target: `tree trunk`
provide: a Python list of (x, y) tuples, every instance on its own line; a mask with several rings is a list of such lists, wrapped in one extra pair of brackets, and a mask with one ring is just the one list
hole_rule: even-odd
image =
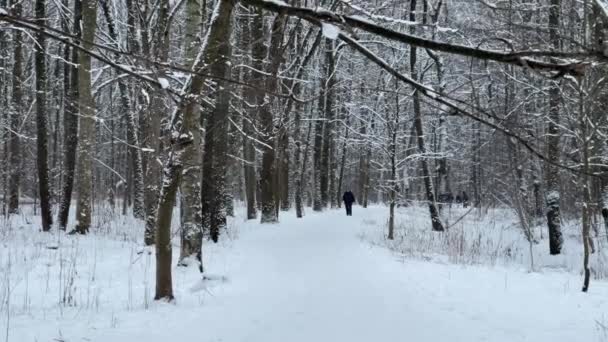
[(181, 163), (182, 146), (179, 144), (191, 144), (190, 141), (183, 140), (176, 143), (176, 150), (171, 153), (164, 169), (164, 177), (158, 204), (156, 212), (158, 216), (154, 222), (156, 223), (155, 236), (156, 264), (156, 285), (155, 300), (161, 300), (172, 301), (174, 298), (172, 287), (172, 256), (171, 233), (171, 224), (174, 204), (179, 183), (183, 167)]
[(210, 233), (212, 241), (218, 242), (220, 232), (226, 228), (227, 220), (226, 203), (227, 193), (227, 176), (228, 124), (227, 118), (229, 114), (231, 88), (229, 82), (223, 81), (230, 78), (230, 71), (228, 66), (231, 58), (231, 49), (230, 44), (225, 44), (226, 40), (230, 35), (231, 27), (230, 15), (233, 5), (233, 0), (222, 0), (225, 4), (224, 8), (227, 16), (223, 19), (225, 23), (218, 23), (218, 28), (211, 28), (218, 30), (213, 37), (209, 37), (207, 53), (204, 58), (206, 67), (217, 78), (213, 81), (216, 91), (215, 106), (206, 118), (205, 131), (204, 158), (203, 162), (202, 203), (203, 230)]
[(582, 223), (583, 257), (583, 268), (584, 276), (582, 292), (587, 292), (589, 287), (590, 279), (590, 271), (589, 264), (591, 241), (590, 231), (591, 219), (591, 200), (589, 175), (592, 171), (589, 165), (590, 155), (590, 149), (589, 142), (593, 137), (593, 133), (590, 133), (588, 123), (590, 121), (586, 114), (584, 99), (585, 97), (582, 85), (579, 91), (579, 116), (580, 140), (582, 140), (582, 144), (583, 173), (582, 177), (583, 183), (582, 192), (583, 190)]
[[(235, 4), (234, 0), (219, 0), (214, 11), (217, 15), (213, 17), (201, 54), (203, 58), (192, 68), (198, 72), (192, 76), (188, 89), (189, 95), (181, 113), (176, 113), (172, 125), (172, 131), (171, 152), (165, 166), (163, 182), (159, 204), (156, 211), (158, 215), (155, 230), (157, 256), (156, 300), (164, 299), (169, 301), (173, 299), (171, 268), (171, 219), (175, 202), (176, 193), (181, 177), (183, 169), (183, 153), (192, 143), (192, 127), (181, 123), (195, 122), (191, 119), (197, 115), (195, 111), (200, 110), (198, 101), (202, 93), (205, 79), (200, 71), (214, 61), (223, 60), (217, 68), (212, 68), (214, 75), (217, 76), (218, 69), (226, 69), (226, 62), (230, 52), (228, 44), (223, 43), (230, 40), (231, 26), (231, 14)], [(198, 259), (202, 260), (202, 252), (199, 252)], [(199, 269), (203, 271), (202, 262)], [(220, 94), (228, 91), (220, 91)], [(199, 127), (197, 122), (195, 127)]]
[(287, 119), (285, 118), (279, 131), (278, 148), (279, 146), (279, 158), (277, 162), (278, 166), (278, 178), (279, 204), (282, 211), (287, 211), (291, 208), (290, 202), (289, 189), (290, 191), (289, 182), (289, 174), (290, 168), (289, 157), (290, 153), (289, 142), (289, 134), (287, 126)]
[[(313, 196), (313, 211), (322, 211), (324, 207), (322, 195), (323, 191), (323, 179), (324, 179), (322, 163), (323, 163), (323, 139), (324, 135), (323, 132), (325, 124), (324, 125), (325, 103), (326, 83), (322, 78), (321, 83), (320, 91), (322, 95), (318, 100), (318, 108), (315, 122), (313, 150)], [(326, 70), (323, 75), (327, 75)], [(327, 65), (325, 62), (324, 64), (325, 68)]]
[(335, 69), (333, 54), (333, 41), (327, 39), (325, 43), (324, 64), (325, 77), (322, 80), (322, 96), (320, 100), (321, 105), (320, 110), (324, 117), (323, 124), (322, 145), (320, 165), (320, 178), (319, 182), (320, 190), (320, 203), (323, 209), (327, 208), (329, 202), (330, 166), (331, 152), (333, 148), (333, 127), (335, 99), (334, 89), (335, 87), (335, 77), (334, 73)]
[(244, 118), (243, 121), (243, 129), (245, 134), (243, 137), (243, 154), (245, 161), (244, 166), (245, 189), (247, 205), (247, 219), (257, 219), (256, 194), (256, 186), (257, 182), (256, 177), (256, 156), (251, 136), (254, 132), (250, 119)]
[[(91, 90), (91, 58), (88, 54), (82, 53), (79, 56), (79, 70), (78, 74), (79, 96), (79, 123), (78, 140), (79, 144), (78, 149), (78, 176), (77, 180), (78, 198), (76, 216), (77, 223), (75, 229), (77, 233), (86, 234), (90, 228), (91, 222), (93, 174), (93, 157), (96, 140), (95, 124), (96, 120), (95, 102)], [(82, 0), (82, 44), (85, 49), (90, 50), (95, 37), (97, 13), (97, 1), (93, 0)]]
[(349, 122), (349, 117), (350, 116), (346, 115), (345, 124), (346, 125), (344, 139), (343, 143), (339, 168), (339, 173), (337, 185), (337, 189), (335, 194), (338, 208), (341, 208), (343, 183), (344, 179), (344, 174), (346, 162), (347, 152), (348, 154), (347, 144), (349, 137), (350, 129), (348, 128)]
[[(46, 99), (47, 93), (46, 47), (46, 39), (43, 33), (37, 32), (35, 36), (36, 42), (35, 46), (36, 98), (37, 153), (38, 189), (40, 199), (41, 217), (43, 231), (49, 231), (52, 225), (51, 198), (49, 181), (48, 158), (48, 147), (47, 140), (48, 128)], [(46, 17), (46, 1), (42, 0), (36, 0), (35, 5), (35, 14), (38, 23), (45, 25)]]
[[(274, 196), (273, 181), (276, 177), (275, 158), (275, 150), (273, 149), (275, 137), (272, 108), (272, 102), (268, 99), (267, 101), (265, 94), (261, 92), (258, 95), (259, 121), (261, 134), (260, 139), (264, 144), (263, 148), (262, 162), (262, 166), (260, 174), (261, 190), (261, 204), (262, 208), (261, 219), (261, 223), (271, 223), (278, 222), (278, 218)], [(271, 59), (267, 72), (270, 76), (266, 78), (265, 85), (265, 91), (273, 93), (277, 90), (278, 82), (276, 78), (282, 61), (282, 43), (285, 23), (287, 17), (283, 14), (279, 14), (275, 19), (272, 26), (272, 32), (270, 45), (268, 49), (268, 54)], [(262, 16), (261, 10), (257, 9), (258, 15)], [(260, 42), (255, 45), (264, 44)], [(262, 49), (263, 47), (255, 47)]]
[[(399, 96), (395, 94), (395, 102), (396, 108), (392, 119), (387, 114), (387, 122), (389, 137), (389, 144), (388, 148), (390, 164), (389, 196), (389, 213), (388, 240), (394, 240), (395, 218), (395, 210), (397, 194), (397, 144), (398, 132), (400, 125), (399, 118), (400, 120), (400, 111)], [(395, 86), (398, 90), (398, 80), (395, 80)]]
[[(12, 97), (12, 107), (9, 115), (10, 123), (10, 128), (8, 146), (8, 151), (9, 155), (8, 162), (8, 171), (9, 175), (8, 184), (8, 206), (7, 210), (9, 214), (14, 214), (18, 213), (19, 205), (19, 193), (21, 169), (21, 151), (19, 133), (19, 125), (23, 103), (23, 85), (22, 81), (23, 73), (23, 55), (22, 48), (23, 42), (21, 29), (13, 31), (13, 43), (14, 47), (13, 62)], [(22, 6), (21, 2), (16, 2), (14, 6), (14, 14), (19, 17), (22, 13)]]
[[(257, 186), (256, 171), (256, 155), (254, 146), (255, 132), (253, 128), (255, 124), (255, 112), (258, 108), (254, 108), (257, 93), (255, 87), (245, 87), (244, 92), (244, 96), (248, 104), (246, 114), (242, 119), (242, 125), (244, 134), (242, 138), (243, 148), (243, 157), (245, 161), (243, 164), (244, 171), (246, 202), (247, 200), (247, 219), (257, 219), (256, 190)], [(247, 39), (247, 49), (252, 55), (252, 67), (257, 70), (262, 70), (264, 56), (262, 54), (263, 50), (257, 49), (250, 42), (254, 40), (255, 34), (263, 34), (263, 21), (258, 28), (260, 19), (255, 16), (249, 22), (241, 24), (244, 28), (243, 36)], [(247, 84), (255, 84), (257, 80), (252, 70), (244, 70), (244, 78)]]
[[(432, 229), (435, 231), (443, 231), (444, 227), (441, 221), (435, 200), (433, 186), (428, 164), (426, 157), (426, 150), (424, 136), (420, 98), (418, 91), (415, 91), (413, 96), (414, 112), (414, 126), (415, 124), (419, 152), (422, 156), (420, 163), (421, 165), (423, 180), (432, 223)], [(417, 49), (412, 46), (410, 53), (410, 68), (412, 77), (414, 80), (418, 80), (418, 76), (416, 68), (417, 56)], [(412, 0), (410, 4), (410, 21), (416, 21), (416, 0)], [(411, 27), (411, 31), (415, 31), (415, 29)]]
[[(202, 228), (201, 179), (201, 166), (202, 160), (200, 123), (201, 119), (199, 106), (188, 107), (189, 113), (183, 117), (183, 130), (192, 136), (192, 143), (184, 148), (182, 180), (180, 185), (181, 199), (181, 226), (180, 230), (181, 242), (180, 255), (178, 265), (187, 266), (187, 259), (191, 257), (200, 258), (202, 247)], [(194, 67), (196, 52), (195, 48), (201, 20), (200, 6), (196, 0), (188, 0), (186, 4), (186, 18), (185, 41), (186, 63)], [(202, 260), (198, 259), (199, 269), (202, 273)]]
[[(138, 219), (145, 220), (146, 213), (144, 207), (144, 186), (143, 161), (142, 152), (140, 146), (139, 134), (137, 128), (135, 114), (132, 109), (131, 102), (129, 95), (129, 86), (126, 80), (121, 80), (118, 82), (121, 105), (121, 116), (125, 119), (127, 128), (127, 142), (129, 146), (128, 153), (131, 157), (130, 159), (133, 171), (133, 216)], [(116, 30), (114, 21), (110, 13), (107, 1), (100, 1), (104, 16), (108, 26), (108, 32), (113, 41), (119, 43), (119, 38)], [(116, 60), (120, 60), (120, 55), (115, 55)]]
[(332, 41), (327, 44), (328, 49), (326, 53), (329, 60), (329, 73), (328, 77), (326, 110), (327, 114), (327, 128), (325, 135), (327, 142), (326, 152), (324, 156), (327, 160), (328, 168), (328, 191), (327, 195), (330, 208), (337, 208), (337, 199), (334, 195), (336, 192), (336, 170), (337, 166), (336, 155), (336, 130), (335, 126), (337, 106), (337, 91), (336, 86), (338, 82), (336, 74), (337, 72), (337, 65), (335, 43)]
[[(302, 156), (301, 126), (303, 121), (301, 119), (303, 107), (296, 103), (294, 125), (294, 130), (293, 134), (295, 146), (294, 157), (294, 168), (295, 172), (294, 176), (295, 180), (295, 189), (294, 202), (296, 210), (296, 218), (303, 218), (303, 197), (302, 195), (305, 171), (304, 168), (306, 164), (305, 157)], [(299, 67), (296, 79), (301, 79), (304, 73), (305, 67), (310, 61), (315, 54), (317, 49), (322, 41), (323, 36), (321, 31), (319, 31), (311, 48)], [(292, 88), (292, 93), (299, 94), (301, 90), (300, 83), (296, 82)], [(307, 151), (312, 125), (310, 120), (309, 123), (306, 139), (306, 149)], [(290, 112), (294, 102), (291, 98), (286, 108), (286, 113)], [(307, 156), (306, 152), (303, 156)]]
[[(79, 111), (78, 107), (79, 91), (79, 70), (77, 66), (79, 59), (79, 51), (76, 49), (71, 49), (71, 56), (65, 59), (71, 59), (72, 65), (64, 64), (64, 109), (63, 124), (64, 132), (63, 161), (64, 169), (61, 193), (62, 193), (58, 216), (59, 229), (65, 230), (68, 224), (69, 212), (71, 205), (75, 171), (76, 167), (76, 158), (78, 142), (78, 117)], [(81, 35), (82, 4), (81, 0), (74, 0), (74, 13), (73, 34), (79, 39)], [(67, 28), (67, 22), (64, 26)]]
[[(560, 183), (559, 170), (555, 165), (560, 162), (559, 137), (559, 121), (560, 90), (557, 85), (552, 84), (549, 90), (549, 116), (547, 144), (547, 157), (551, 164), (547, 164), (546, 181), (546, 189), (547, 221), (549, 233), (549, 239), (550, 255), (560, 255), (563, 242), (561, 230), (560, 205), (560, 194), (559, 187)], [(549, 28), (550, 40), (555, 51), (559, 51), (560, 47), (560, 38), (558, 33), (560, 20), (561, 0), (551, 0), (551, 5), (549, 9)]]
[[(364, 148), (360, 155), (359, 160), (359, 175), (358, 179), (359, 183), (359, 188), (358, 193), (359, 198), (358, 202), (363, 208), (367, 208), (368, 202), (369, 178), (369, 170), (371, 154), (371, 147), (368, 142)], [(361, 122), (360, 135), (365, 137), (368, 133), (368, 126), (367, 122)], [(374, 119), (372, 116), (372, 123)]]
[[(167, 114), (167, 107), (165, 103), (165, 90), (156, 88), (150, 94), (151, 99), (147, 114), (144, 118), (145, 146), (147, 150), (147, 156), (145, 172), (145, 178), (144, 203), (146, 210), (146, 224), (144, 236), (144, 244), (149, 245), (154, 244), (155, 238), (154, 238), (157, 214), (155, 212), (158, 206), (160, 181), (161, 175), (161, 165), (159, 161), (161, 154), (160, 132), (161, 126), (161, 121)], [(157, 19), (154, 34), (154, 40), (151, 48), (147, 46), (147, 27), (148, 23), (144, 19), (140, 20), (142, 27), (142, 45), (144, 53), (151, 50), (156, 62), (163, 63), (168, 62), (169, 50), (169, 24), (168, 19), (170, 7), (169, 0), (161, 0), (157, 6)], [(158, 77), (161, 78), (165, 76), (163, 71), (158, 71)], [(148, 9), (144, 6), (144, 17)]]

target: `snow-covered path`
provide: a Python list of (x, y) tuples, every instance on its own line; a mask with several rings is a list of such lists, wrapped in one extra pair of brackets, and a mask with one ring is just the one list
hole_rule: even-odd
[(226, 281), (207, 282), (204, 289), (196, 282), (196, 270), (177, 269), (175, 274), (176, 304), (155, 303), (147, 310), (119, 310), (83, 313), (61, 320), (41, 321), (38, 333), (27, 330), (26, 321), (20, 318), (13, 325), (13, 341), (49, 341), (60, 336), (66, 341), (166, 342), (171, 341), (275, 342), (348, 341), (553, 341), (601, 341), (602, 333), (597, 322), (608, 323), (608, 285), (595, 281), (590, 294), (579, 293), (580, 279), (561, 273), (537, 274), (498, 268), (468, 267), (404, 260), (379, 247), (372, 247), (358, 236), (365, 229), (378, 229), (362, 223), (369, 215), (380, 217), (379, 208), (364, 212), (355, 207), (355, 216), (347, 217), (340, 211), (312, 214), (301, 220), (285, 217), (280, 224), (262, 226), (256, 223), (244, 224), (237, 239), (227, 245), (211, 248), (206, 257), (208, 266), (214, 275), (226, 277)]

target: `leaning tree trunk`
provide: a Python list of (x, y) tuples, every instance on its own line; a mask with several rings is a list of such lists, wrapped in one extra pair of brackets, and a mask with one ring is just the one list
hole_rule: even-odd
[[(17, 214), (19, 207), (19, 196), (21, 153), (19, 130), (19, 124), (21, 117), (23, 94), (23, 85), (22, 81), (23, 73), (23, 55), (22, 48), (23, 42), (21, 30), (15, 30), (13, 37), (14, 52), (13, 57), (12, 102), (12, 107), (9, 115), (10, 121), (10, 128), (8, 146), (9, 157), (8, 160), (8, 171), (9, 175), (8, 186), (8, 206), (7, 210), (9, 214)], [(16, 2), (14, 8), (14, 16), (20, 16), (22, 11), (22, 6), (21, 2)]]
[[(303, 218), (303, 200), (302, 196), (303, 186), (303, 178), (305, 173), (302, 166), (306, 164), (303, 160), (302, 153), (301, 128), (302, 122), (301, 118), (303, 110), (301, 104), (295, 104), (294, 132), (293, 133), (295, 147), (294, 156), (294, 170), (295, 186), (294, 203), (296, 211), (296, 218)], [(319, 31), (312, 46), (300, 65), (295, 79), (302, 79), (305, 69), (305, 67), (310, 61), (315, 54), (317, 49), (322, 41), (323, 36), (321, 31)], [(291, 92), (297, 96), (301, 91), (301, 82), (295, 82), (292, 88)], [(286, 113), (290, 113), (294, 104), (293, 98), (290, 98), (286, 107)], [(308, 145), (310, 130), (309, 128), (306, 140)], [(312, 30), (308, 32), (312, 34)]]
[[(63, 164), (64, 169), (61, 193), (61, 202), (59, 206), (58, 219), (59, 229), (65, 230), (68, 224), (69, 213), (71, 205), (75, 171), (76, 167), (76, 159), (78, 140), (78, 117), (79, 111), (78, 107), (79, 91), (79, 68), (77, 67), (79, 59), (79, 53), (78, 49), (72, 48), (70, 57), (72, 65), (66, 63), (64, 67), (64, 95), (65, 97), (63, 125), (64, 129)], [(80, 0), (74, 1), (74, 14), (73, 33), (76, 38), (80, 38), (81, 34), (82, 4)]]
[[(559, 140), (559, 115), (560, 91), (558, 85), (552, 84), (549, 90), (549, 116), (547, 146), (547, 157), (550, 163), (547, 165), (546, 180), (546, 189), (547, 221), (549, 233), (549, 246), (551, 255), (557, 255), (561, 253), (563, 239), (561, 231), (560, 206), (560, 196), (559, 187), (560, 183), (559, 174), (559, 170), (555, 165), (559, 163), (560, 159)], [(550, 41), (557, 52), (560, 48), (560, 39), (558, 32), (560, 20), (561, 0), (551, 0), (551, 6), (549, 9), (549, 27)]]
[[(78, 176), (77, 180), (78, 198), (76, 216), (77, 222), (75, 231), (81, 234), (86, 234), (90, 228), (91, 222), (93, 174), (93, 157), (96, 140), (95, 123), (95, 104), (91, 88), (91, 58), (88, 54), (82, 53), (79, 56), (79, 112), (80, 110), (78, 139), (79, 143), (78, 150)], [(85, 49), (90, 50), (95, 37), (97, 13), (97, 1), (93, 0), (82, 0), (82, 36), (83, 40), (82, 44)]]
[[(143, 161), (142, 152), (140, 146), (139, 134), (137, 128), (135, 114), (132, 109), (131, 102), (129, 95), (129, 85), (126, 80), (119, 80), (118, 84), (121, 104), (121, 116), (125, 119), (127, 128), (126, 128), (128, 148), (128, 152), (131, 157), (130, 162), (132, 166), (133, 204), (133, 216), (138, 219), (144, 220), (146, 215), (144, 207), (144, 184)], [(116, 27), (107, 2), (105, 1), (99, 1), (108, 27), (108, 32), (110, 37), (115, 42), (119, 43), (119, 38), (116, 31)], [(120, 54), (115, 55), (116, 60), (120, 60)]]
[(192, 96), (186, 97), (187, 101), (184, 105), (182, 112), (178, 112), (172, 124), (172, 132), (171, 151), (164, 170), (164, 175), (159, 204), (157, 210), (156, 229), (156, 290), (155, 299), (173, 300), (171, 268), (172, 249), (171, 244), (171, 219), (175, 202), (176, 193), (180, 180), (183, 168), (183, 152), (192, 142), (192, 134), (190, 130), (196, 127), (189, 127), (181, 123), (192, 122), (191, 117), (196, 114), (192, 111), (199, 110), (199, 100), (202, 95), (203, 86), (205, 80), (201, 71), (208, 66), (211, 60), (216, 60), (217, 57), (228, 58), (223, 52), (231, 52), (224, 42), (230, 41), (231, 25), (231, 16), (235, 0), (219, 0), (205, 42), (202, 48), (201, 55), (205, 57), (198, 61), (194, 68), (197, 73), (193, 75), (187, 92)]
[[(435, 231), (443, 231), (444, 227), (441, 221), (435, 200), (431, 174), (430, 174), (428, 162), (426, 158), (426, 150), (423, 126), (422, 121), (422, 116), (420, 98), (418, 91), (415, 91), (413, 96), (414, 116), (414, 123), (416, 131), (419, 153), (423, 156), (420, 161), (424, 185), (432, 223), (432, 229)], [(410, 53), (410, 68), (412, 77), (414, 80), (418, 80), (418, 76), (416, 68), (417, 58), (417, 49), (412, 46)], [(414, 21), (416, 20), (416, 8), (417, 2), (416, 0), (412, 0), (410, 4), (410, 13), (409, 20)], [(412, 26), (411, 30), (413, 34), (415, 30)]]
[[(41, 32), (37, 32), (35, 36), (36, 40), (35, 49), (35, 64), (36, 78), (35, 82), (36, 88), (36, 103), (37, 147), (38, 192), (39, 191), (42, 226), (43, 231), (49, 231), (52, 225), (51, 198), (49, 180), (48, 160), (47, 127), (48, 123), (47, 118), (46, 98), (47, 94), (46, 46), (46, 42), (45, 35)], [(35, 5), (35, 13), (37, 21), (44, 26), (46, 19), (46, 1), (42, 0), (36, 0)]]

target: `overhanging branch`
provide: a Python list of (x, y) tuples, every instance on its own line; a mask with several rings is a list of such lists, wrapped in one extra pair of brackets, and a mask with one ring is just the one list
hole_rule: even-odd
[[(239, 0), (242, 4), (258, 7), (277, 13), (284, 13), (288, 15), (298, 17), (312, 22), (316, 21), (328, 23), (349, 28), (356, 28), (390, 40), (416, 47), (458, 55), (487, 60), (524, 67), (539, 71), (557, 72), (556, 76), (569, 75), (579, 76), (583, 75), (591, 60), (604, 60), (608, 59), (599, 53), (591, 52), (575, 52), (571, 53), (565, 52), (540, 51), (536, 50), (508, 52), (488, 50), (430, 40), (390, 29), (360, 18), (337, 13), (323, 9), (314, 9), (291, 6), (281, 1), (257, 0)], [(583, 60), (562, 63), (546, 62), (530, 57), (563, 58), (578, 58)]]

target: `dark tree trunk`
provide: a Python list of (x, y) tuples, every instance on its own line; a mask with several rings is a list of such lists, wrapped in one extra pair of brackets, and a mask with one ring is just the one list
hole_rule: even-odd
[(291, 208), (290, 199), (289, 174), (290, 168), (289, 157), (290, 153), (289, 142), (289, 133), (287, 127), (287, 120), (283, 120), (285, 121), (282, 125), (279, 131), (279, 138), (278, 145), (279, 149), (278, 172), (278, 187), (280, 203), (279, 204), (282, 211), (287, 211)]
[[(79, 234), (86, 234), (91, 226), (91, 222), (93, 195), (93, 156), (95, 152), (96, 140), (95, 118), (96, 114), (95, 107), (95, 102), (92, 93), (91, 56), (81, 53), (79, 57), (79, 113), (80, 111), (78, 139), (79, 143), (78, 150), (78, 177), (77, 182), (78, 198), (76, 216), (77, 223), (75, 229)], [(91, 49), (95, 36), (97, 17), (97, 1), (93, 0), (83, 0), (82, 5), (82, 29), (83, 47), (86, 49)]]
[[(368, 201), (369, 179), (369, 169), (371, 153), (371, 147), (368, 143), (360, 154), (359, 159), (358, 192), (357, 196), (359, 196), (358, 202), (363, 208), (367, 208)], [(361, 122), (360, 135), (365, 137), (368, 133), (367, 122)], [(372, 116), (372, 123), (374, 119)]]
[[(261, 136), (260, 139), (264, 144), (262, 158), (262, 167), (260, 172), (261, 198), (261, 205), (262, 209), (261, 218), (261, 223), (273, 223), (278, 221), (278, 217), (275, 199), (275, 191), (273, 182), (276, 178), (275, 151), (273, 147), (275, 146), (275, 133), (273, 121), (272, 102), (265, 100), (265, 94), (261, 92), (258, 95), (259, 119)], [(282, 43), (285, 23), (287, 16), (280, 14), (273, 20), (271, 40), (268, 50), (268, 54), (271, 60), (268, 70), (269, 77), (266, 78), (265, 87), (265, 91), (272, 93), (276, 91), (278, 83), (276, 78), (282, 61)], [(258, 15), (262, 16), (261, 10), (257, 9)], [(263, 42), (255, 44), (258, 45), (263, 44)], [(265, 47), (254, 47), (262, 49)]]
[[(161, 166), (158, 160), (161, 156), (162, 145), (160, 141), (161, 119), (165, 117), (168, 110), (165, 100), (165, 90), (156, 88), (152, 90), (150, 104), (143, 118), (144, 134), (145, 140), (144, 144), (147, 149), (145, 174), (144, 204), (146, 212), (146, 225), (144, 235), (144, 243), (149, 246), (155, 242), (154, 238), (157, 214), (155, 212), (158, 207), (159, 196), (161, 184)], [(142, 39), (142, 53), (151, 52), (158, 63), (166, 63), (169, 57), (169, 17), (170, 5), (168, 0), (162, 0), (156, 5), (157, 19), (153, 33), (148, 30), (149, 23), (147, 17), (151, 8), (144, 4), (140, 20)], [(151, 47), (149, 43), (148, 32), (152, 33), (153, 39)], [(159, 71), (159, 76), (164, 77), (164, 71)]]
[(231, 28), (230, 15), (233, 5), (233, 0), (221, 0), (226, 3), (225, 23), (218, 23), (216, 40), (209, 40), (208, 53), (205, 57), (205, 64), (216, 78), (214, 85), (216, 92), (215, 105), (212, 111), (205, 119), (205, 139), (203, 159), (202, 184), (202, 210), (203, 230), (209, 232), (212, 241), (218, 242), (220, 232), (226, 228), (227, 220), (227, 178), (228, 122), (227, 118), (229, 115), (231, 90), (230, 83), (223, 80), (230, 78), (230, 71), (228, 67), (231, 55), (231, 49), (230, 44), (226, 44), (226, 37), (229, 37)]
[[(244, 96), (250, 104), (242, 120), (242, 125), (244, 134), (242, 138), (244, 163), (243, 164), (244, 171), (245, 193), (247, 204), (247, 219), (257, 219), (256, 189), (257, 187), (256, 170), (256, 154), (254, 146), (254, 141), (256, 134), (254, 129), (256, 118), (255, 112), (258, 108), (252, 108), (256, 101), (257, 90), (251, 86), (244, 89)], [(246, 49), (252, 53), (252, 67), (257, 70), (262, 70), (264, 57), (262, 54), (263, 50), (256, 46), (256, 49), (251, 42), (256, 36), (253, 34), (262, 34), (263, 30), (263, 22), (261, 27), (256, 27), (261, 24), (255, 21), (259, 19), (255, 16), (247, 22), (243, 23), (243, 34), (248, 43)], [(244, 70), (244, 78), (247, 84), (255, 84), (257, 80), (252, 70)]]
[(245, 189), (247, 205), (247, 219), (257, 219), (256, 194), (256, 186), (257, 182), (256, 177), (256, 169), (255, 165), (256, 161), (255, 150), (250, 136), (254, 133), (249, 119), (245, 118), (243, 121), (243, 129), (245, 133), (243, 137), (243, 154), (245, 161), (244, 166)]
[[(47, 108), (46, 104), (47, 90), (46, 51), (46, 39), (43, 33), (38, 32), (35, 36), (36, 40), (35, 48), (36, 96), (37, 156), (38, 179), (42, 226), (43, 231), (49, 231), (52, 225), (51, 198), (49, 181), (48, 158), (48, 131)], [(46, 17), (46, 2), (43, 0), (36, 0), (35, 5), (35, 15), (38, 23), (45, 25)]]
[(333, 144), (333, 136), (334, 90), (335, 80), (334, 72), (333, 44), (331, 40), (326, 40), (325, 44), (324, 61), (324, 76), (322, 80), (321, 92), (322, 96), (320, 100), (320, 111), (323, 115), (322, 146), (321, 152), (319, 185), (320, 189), (320, 202), (322, 209), (327, 208), (329, 201), (330, 167), (331, 152)]
[[(161, 300), (172, 301), (174, 298), (172, 287), (172, 255), (171, 232), (171, 223), (174, 205), (183, 167), (181, 163), (180, 156), (183, 151), (177, 151), (170, 156), (164, 171), (164, 180), (159, 199), (158, 208), (156, 212), (158, 216), (155, 221), (156, 225), (155, 233), (156, 267), (156, 285), (155, 300)], [(177, 146), (178, 150), (182, 146)]]
[[(71, 59), (72, 65), (64, 64), (64, 92), (65, 96), (63, 122), (64, 133), (63, 148), (63, 167), (64, 169), (61, 194), (61, 202), (59, 208), (58, 217), (59, 229), (65, 230), (68, 224), (69, 213), (71, 205), (75, 171), (76, 165), (76, 157), (78, 141), (78, 115), (79, 81), (79, 71), (78, 67), (79, 53), (78, 49), (71, 49), (71, 55), (65, 59)], [(74, 0), (74, 16), (73, 33), (78, 39), (81, 35), (81, 29), (82, 2), (79, 0)], [(67, 22), (64, 26), (67, 28)]]
[[(225, 119), (228, 114), (230, 101), (229, 84), (223, 81), (217, 81), (217, 88), (222, 88), (217, 97), (214, 108), (210, 114), (206, 119), (206, 130), (204, 148), (203, 173), (202, 191), (202, 210), (203, 230), (209, 232), (212, 240), (217, 243), (221, 231), (226, 228), (227, 221), (226, 212), (226, 193), (227, 189), (226, 182), (228, 137), (227, 139), (228, 127), (228, 121)], [(213, 66), (215, 70), (216, 75), (228, 76), (229, 72), (225, 66), (225, 60)], [(222, 56), (229, 56), (230, 51), (222, 53)]]
[[(18, 134), (22, 108), (23, 94), (23, 85), (22, 81), (23, 73), (23, 55), (22, 48), (23, 42), (21, 30), (15, 30), (13, 38), (14, 49), (13, 60), (12, 100), (11, 109), (9, 116), (10, 124), (10, 128), (8, 144), (8, 172), (9, 176), (8, 183), (8, 206), (7, 210), (9, 214), (17, 214), (19, 207), (19, 193), (21, 169), (21, 152), (20, 139)], [(21, 2), (16, 2), (14, 8), (14, 14), (20, 17), (22, 10), (22, 6)]]
[[(348, 151), (347, 147), (348, 147), (347, 143), (349, 138), (350, 129), (345, 127), (345, 132), (344, 139), (341, 150), (341, 156), (339, 168), (339, 174), (337, 184), (337, 189), (335, 194), (338, 208), (341, 208), (342, 198), (342, 193), (344, 178), (344, 174), (346, 162)], [(348, 127), (349, 124), (349, 116), (346, 116), (345, 122)]]
[[(155, 299), (173, 300), (171, 269), (172, 256), (171, 239), (171, 219), (177, 191), (181, 179), (183, 167), (183, 155), (186, 148), (193, 143), (191, 130), (196, 128), (191, 126), (192, 118), (197, 116), (194, 111), (199, 110), (199, 104), (197, 100), (201, 95), (205, 79), (203, 78), (202, 73), (197, 73), (192, 78), (188, 91), (191, 95), (185, 105), (182, 112), (178, 112), (172, 123), (172, 132), (171, 151), (165, 166), (160, 198), (158, 207), (156, 211), (157, 215), (155, 231), (157, 256), (156, 291)], [(211, 64), (211, 61), (221, 61), (219, 66), (212, 68), (214, 75), (218, 76), (217, 72), (226, 72), (226, 62), (230, 56), (230, 47), (224, 43), (230, 40), (231, 26), (231, 15), (235, 4), (234, 0), (218, 0), (216, 11), (217, 15), (210, 24), (207, 40), (207, 44), (202, 52), (204, 57), (194, 66), (194, 70), (200, 71)], [(202, 263), (202, 250), (197, 257)], [(215, 110), (224, 110), (216, 103)], [(228, 89), (220, 92), (220, 94), (229, 93)], [(203, 272), (203, 266), (201, 262), (200, 271)], [(181, 125), (186, 122), (186, 126)]]
[[(324, 208), (322, 195), (323, 191), (323, 179), (324, 179), (322, 166), (323, 156), (323, 136), (324, 122), (325, 98), (323, 95), (318, 101), (318, 107), (316, 119), (315, 121), (313, 151), (313, 196), (313, 211), (322, 211)], [(325, 93), (325, 82), (321, 79), (321, 93)]]

